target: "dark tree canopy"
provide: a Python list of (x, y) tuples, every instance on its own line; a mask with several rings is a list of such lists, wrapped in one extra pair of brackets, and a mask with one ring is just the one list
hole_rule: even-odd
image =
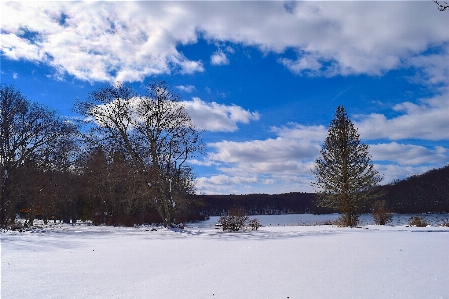
[(1, 225), (5, 226), (8, 220), (15, 218), (16, 198), (13, 193), (18, 189), (13, 187), (15, 183), (13, 179), (19, 177), (15, 174), (23, 168), (32, 166), (36, 168), (52, 170), (58, 165), (62, 167), (64, 161), (70, 160), (70, 147), (73, 147), (74, 139), (78, 132), (76, 126), (45, 107), (29, 101), (17, 90), (11, 86), (0, 85), (0, 167), (1, 173), (0, 190), (1, 208), (0, 213)]
[(87, 100), (77, 104), (78, 111), (91, 121), (93, 129), (89, 139), (106, 149), (122, 153), (144, 182), (150, 193), (148, 200), (152, 202), (162, 218), (165, 226), (172, 225), (175, 220), (177, 202), (185, 195), (193, 190), (193, 177), (191, 169), (186, 163), (188, 159), (193, 157), (202, 150), (201, 132), (195, 126), (180, 100), (179, 95), (172, 92), (166, 82), (154, 81), (147, 86), (147, 94), (139, 95), (132, 89), (121, 83), (111, 86), (107, 86), (92, 92)]
[(382, 179), (372, 164), (367, 145), (360, 142), (360, 137), (354, 125), (348, 117), (344, 107), (338, 106), (335, 117), (330, 124), (327, 136), (321, 150), (321, 157), (316, 159), (316, 167), (312, 171), (316, 180), (313, 184), (316, 189), (318, 196), (318, 205), (324, 207), (336, 209), (343, 213), (343, 224), (347, 226), (355, 226), (358, 221), (358, 214), (366, 205), (370, 198), (374, 196), (373, 192), (374, 188)]

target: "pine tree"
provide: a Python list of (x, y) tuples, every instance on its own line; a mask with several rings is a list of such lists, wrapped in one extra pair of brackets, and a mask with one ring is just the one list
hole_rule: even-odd
[(354, 125), (348, 117), (344, 107), (338, 106), (335, 117), (330, 124), (327, 136), (321, 150), (321, 157), (316, 159), (316, 167), (312, 171), (317, 181), (311, 184), (314, 186), (318, 195), (318, 205), (322, 207), (332, 208), (340, 211), (343, 215), (340, 223), (345, 226), (356, 226), (358, 222), (358, 216), (361, 210), (365, 207), (370, 200), (378, 195), (374, 192), (376, 185), (383, 179), (374, 168), (368, 151), (369, 146), (360, 142), (360, 137)]

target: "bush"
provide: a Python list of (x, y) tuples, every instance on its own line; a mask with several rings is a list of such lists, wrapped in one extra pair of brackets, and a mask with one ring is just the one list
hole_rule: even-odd
[(236, 207), (229, 210), (228, 215), (222, 216), (220, 217), (218, 222), (221, 226), (223, 231), (239, 231), (244, 229), (249, 218), (246, 214), (244, 209), (240, 207)]
[[(355, 227), (358, 225), (359, 221), (359, 216), (357, 215), (350, 215), (342, 214), (339, 218), (333, 221), (333, 224), (340, 227), (346, 227), (350, 226), (351, 227)], [(348, 225), (348, 223), (351, 223), (351, 225)]]
[(392, 217), (393, 215), (389, 209), (388, 208), (385, 200), (380, 200), (382, 201), (377, 201), (373, 204), (372, 213), (373, 218), (376, 225), (384, 225), (392, 221)]
[(229, 210), (228, 215), (221, 216), (218, 221), (218, 223), (222, 228), (223, 231), (238, 231), (243, 230), (248, 227), (252, 230), (258, 230), (262, 226), (258, 219), (256, 218), (250, 220), (246, 214), (245, 209), (240, 207), (236, 207), (238, 208), (233, 208)]
[(249, 220), (249, 227), (253, 230), (258, 230), (258, 228), (262, 226), (258, 219), (256, 218)]
[(409, 218), (409, 225), (412, 226), (420, 227), (424, 227), (428, 226), (428, 224), (424, 218), (416, 216)]
[(248, 219), (248, 216), (236, 216), (229, 215), (225, 216), (221, 216), (218, 222), (221, 226), (223, 231), (238, 231), (244, 229), (246, 223)]
[(8, 229), (13, 230), (21, 230), (25, 227), (24, 226), (22, 223), (18, 222), (13, 222), (15, 223), (11, 223), (8, 227)]

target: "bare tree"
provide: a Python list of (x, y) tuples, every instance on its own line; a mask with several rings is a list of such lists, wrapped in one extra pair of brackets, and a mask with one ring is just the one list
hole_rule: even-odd
[(357, 130), (347, 115), (344, 107), (338, 106), (335, 117), (330, 124), (327, 137), (321, 149), (321, 157), (316, 159), (316, 168), (312, 171), (317, 181), (311, 184), (316, 188), (318, 196), (318, 205), (324, 207), (336, 209), (343, 213), (342, 225), (354, 227), (358, 222), (358, 215), (362, 209), (366, 206), (367, 202), (375, 196), (373, 192), (375, 186), (383, 179), (374, 168), (368, 150), (368, 145), (361, 143)]
[(393, 215), (393, 214), (390, 209), (389, 209), (385, 200), (381, 200), (374, 202), (374, 203), (372, 207), (372, 214), (375, 224), (380, 225), (384, 225), (392, 221)]
[(6, 225), (9, 219), (15, 218), (15, 200), (11, 195), (11, 187), (13, 183), (11, 180), (14, 176), (14, 172), (28, 160), (42, 165), (46, 163), (44, 152), (51, 153), (54, 149), (55, 142), (72, 134), (76, 134), (77, 129), (75, 125), (56, 115), (56, 113), (46, 108), (34, 103), (29, 102), (15, 87), (0, 85), (0, 166), (2, 171), (1, 180), (0, 222), (2, 226)]
[(441, 11), (445, 11), (445, 10), (449, 9), (449, 5), (447, 1), (441, 2), (437, 0), (434, 0), (434, 2), (438, 5), (438, 9)]
[(163, 220), (164, 226), (172, 226), (176, 220), (176, 201), (192, 188), (191, 172), (189, 167), (186, 167), (186, 161), (202, 150), (203, 146), (200, 137), (201, 133), (195, 126), (180, 101), (180, 96), (170, 91), (167, 83), (154, 81), (147, 86), (147, 94), (138, 96), (135, 91), (121, 83), (101, 88), (91, 93), (86, 101), (77, 103), (77, 110), (95, 125), (89, 137), (94, 142), (102, 143), (104, 148), (124, 152), (127, 158), (145, 183), (151, 194), (149, 200), (153, 203)]

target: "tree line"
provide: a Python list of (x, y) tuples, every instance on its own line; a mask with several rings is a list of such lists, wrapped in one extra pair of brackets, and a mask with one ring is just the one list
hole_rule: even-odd
[(177, 94), (171, 91), (165, 81), (154, 81), (146, 86), (145, 93), (140, 94), (125, 84), (119, 83), (102, 87), (90, 93), (87, 98), (76, 102), (75, 109), (82, 117), (82, 121), (64, 118), (47, 108), (30, 101), (12, 86), (1, 85), (0, 120), (0, 223), (2, 227), (14, 222), (17, 214), (26, 218), (27, 225), (32, 225), (36, 217), (42, 218), (44, 222), (60, 220), (69, 223), (79, 219), (92, 221), (96, 224), (119, 225), (131, 225), (143, 223), (162, 223), (165, 227), (177, 225), (186, 221), (203, 219), (209, 215), (225, 215), (230, 209), (238, 207), (250, 214), (308, 213), (323, 213), (336, 211), (342, 213), (341, 223), (346, 226), (356, 226), (359, 213), (369, 212), (374, 203), (377, 210), (399, 212), (443, 212), (449, 209), (447, 186), (448, 175), (443, 172), (429, 172), (426, 184), (416, 176), (402, 182), (379, 187), (383, 177), (375, 170), (369, 154), (369, 146), (362, 143), (355, 127), (342, 106), (338, 107), (312, 172), (315, 177), (315, 194), (295, 193), (274, 196), (270, 195), (222, 196), (195, 196), (194, 173), (186, 161), (203, 152), (202, 132), (196, 128)]
[(179, 95), (171, 91), (165, 81), (154, 81), (147, 86), (145, 94), (139, 94), (131, 88), (121, 83), (99, 88), (88, 95), (87, 99), (76, 101), (75, 110), (84, 118), (81, 122), (62, 117), (44, 106), (31, 102), (13, 86), (1, 85), (0, 120), (0, 163), (1, 179), (0, 202), (0, 219), (2, 228), (15, 220), (16, 214), (21, 213), (31, 226), (37, 216), (45, 221), (58, 219), (67, 222), (79, 219), (114, 225), (132, 224), (142, 222), (157, 222), (167, 226), (173, 226), (183, 221), (204, 216), (195, 215), (195, 200), (186, 200), (194, 191), (194, 173), (186, 161), (202, 151), (201, 131), (196, 128), (181, 102)]
[[(365, 205), (359, 212), (362, 213), (372, 213), (377, 203), (384, 201), (388, 211), (393, 213), (406, 214), (437, 213), (449, 213), (449, 165), (438, 169), (434, 169), (419, 175), (414, 175), (402, 180), (397, 180), (388, 184), (379, 186), (379, 191), (382, 195)], [(314, 193), (291, 192), (282, 194), (210, 195), (193, 195), (193, 198), (199, 199), (201, 203), (198, 207), (201, 211), (208, 215), (214, 215), (219, 216), (223, 215), (235, 207), (243, 207), (247, 215), (286, 214), (292, 213), (299, 214), (303, 213), (322, 214), (340, 212), (336, 209), (320, 207), (318, 195)]]

